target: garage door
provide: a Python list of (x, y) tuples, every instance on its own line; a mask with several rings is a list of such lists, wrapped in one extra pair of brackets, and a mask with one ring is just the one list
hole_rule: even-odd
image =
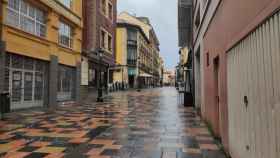
[(230, 149), (233, 157), (240, 158), (279, 158), (280, 152), (280, 17), (278, 13), (268, 20), (255, 31), (228, 52), (227, 61), (228, 59), (228, 89), (229, 125)]

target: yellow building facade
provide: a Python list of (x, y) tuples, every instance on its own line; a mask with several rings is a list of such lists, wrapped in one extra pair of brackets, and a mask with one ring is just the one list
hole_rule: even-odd
[(127, 46), (126, 48), (127, 42), (127, 32), (126, 28), (122, 27), (117, 27), (116, 32), (116, 63), (117, 65), (114, 71), (113, 76), (113, 81), (114, 83), (118, 82), (122, 83), (120, 82), (128, 83), (128, 71), (126, 66), (127, 64)]
[(117, 27), (116, 44), (116, 61), (117, 65), (114, 71), (114, 75), (113, 79), (114, 83), (123, 83), (127, 85), (131, 88), (141, 87), (141, 88), (153, 86), (154, 82), (154, 63), (157, 58), (155, 59), (154, 45), (151, 42), (152, 28), (149, 23), (147, 18), (136, 17), (125, 12), (123, 12), (118, 15)]
[(4, 89), (10, 92), (12, 109), (16, 109), (27, 108), (31, 106), (55, 106), (59, 102), (71, 101), (78, 100), (79, 96), (77, 95), (78, 87), (80, 80), (77, 76), (80, 71), (80, 67), (82, 40), (82, 0), (0, 0), (2, 3), (1, 7), (3, 20), (1, 25), (2, 31), (2, 39), (5, 44), (5, 54), (6, 80), (9, 84), (4, 85)]

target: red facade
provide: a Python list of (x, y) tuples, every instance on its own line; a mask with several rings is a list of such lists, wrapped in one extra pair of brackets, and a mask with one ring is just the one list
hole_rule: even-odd
[(101, 4), (102, 0), (87, 0), (85, 1), (84, 2), (84, 19), (83, 46), (83, 50), (86, 52), (93, 50), (100, 47), (101, 43), (101, 30), (103, 29), (107, 32), (112, 36), (112, 53), (105, 53), (104, 56), (104, 60), (105, 64), (113, 65), (115, 60), (115, 39), (116, 32), (115, 27), (116, 29), (117, 8), (117, 4), (116, 0), (106, 0), (106, 2), (111, 2), (113, 9), (112, 13), (113, 11), (112, 19), (111, 19), (107, 17), (102, 13)]

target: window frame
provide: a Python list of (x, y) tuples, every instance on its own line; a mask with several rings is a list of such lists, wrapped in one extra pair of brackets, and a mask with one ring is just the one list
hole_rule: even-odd
[[(108, 51), (113, 52), (113, 39), (112, 34), (111, 36), (108, 32)], [(110, 41), (110, 39), (111, 39), (111, 40)]]
[[(104, 49), (105, 51), (111, 54), (113, 53), (113, 44), (114, 40), (113, 42), (113, 37), (107, 30), (102, 27), (101, 26), (100, 33), (100, 38), (99, 36), (100, 40), (100, 48)], [(102, 37), (102, 33), (104, 33), (104, 42), (102, 42), (103, 38)], [(109, 37), (111, 38), (111, 42), (109, 42)], [(111, 49), (109, 48), (111, 47)], [(110, 47), (109, 46), (110, 44)]]
[[(74, 32), (74, 28), (68, 23), (63, 20), (59, 20), (58, 38), (58, 42), (60, 46), (65, 47), (71, 49), (73, 49), (74, 38), (73, 37)], [(64, 29), (65, 29), (65, 26), (68, 26), (69, 28), (69, 32), (68, 36), (65, 37), (67, 37), (69, 41), (68, 40), (69, 45), (63, 43), (61, 36), (65, 35), (67, 35), (62, 33), (66, 30), (62, 30), (61, 29), (61, 25), (64, 25)]]
[[(107, 3), (108, 9), (108, 17), (111, 21), (115, 18), (113, 17), (114, 15), (114, 8), (112, 2), (111, 2), (108, 0), (108, 5)], [(108, 6), (111, 6), (111, 14), (110, 11), (110, 7)]]
[[(39, 7), (37, 6), (22, 0), (18, 0), (18, 7), (15, 7), (18, 9), (16, 9), (9, 5), (12, 0), (8, 0), (8, 4), (6, 8), (7, 13), (5, 21), (6, 24), (12, 27), (14, 27), (23, 31), (39, 37), (44, 38), (47, 36), (47, 17), (46, 12)], [(24, 3), (26, 6), (26, 12), (23, 12), (22, 7)], [(43, 13), (42, 14), (43, 19), (38, 20), (39, 13)], [(33, 8), (34, 14), (33, 16), (30, 15), (30, 11), (32, 7)], [(16, 20), (12, 21), (10, 16), (12, 16), (12, 14), (15, 16)], [(30, 25), (30, 22), (33, 23), (33, 26)], [(25, 19), (25, 21), (22, 21), (22, 19)], [(34, 28), (29, 28), (32, 27)], [(39, 31), (38, 29), (39, 26)], [(42, 29), (43, 27), (43, 31)]]
[[(100, 7), (99, 9), (102, 15), (106, 17), (106, 18), (112, 22), (113, 22), (114, 16), (114, 9), (115, 11), (113, 3), (111, 0), (100, 0)], [(111, 6), (111, 12), (110, 14), (110, 10), (109, 6)]]

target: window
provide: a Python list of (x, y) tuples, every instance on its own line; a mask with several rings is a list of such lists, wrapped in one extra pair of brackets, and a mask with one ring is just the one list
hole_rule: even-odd
[(72, 28), (67, 24), (63, 22), (60, 22), (59, 29), (59, 44), (61, 44), (63, 46), (70, 48), (72, 48), (73, 39), (72, 38)]
[(106, 42), (106, 32), (102, 30), (101, 31), (101, 47), (105, 49), (106, 49), (105, 40)]
[(102, 0), (101, 5), (101, 10), (104, 15), (106, 15), (106, 0)]
[(10, 25), (14, 27), (16, 27), (22, 30), (41, 37), (45, 37), (46, 35), (46, 16), (44, 12), (38, 8), (30, 4), (23, 0), (8, 0), (7, 15), (6, 21), (8, 25)]
[(113, 17), (113, 7), (111, 3), (108, 3), (108, 11), (109, 17), (112, 21)]
[(97, 77), (96, 74), (97, 76), (97, 74), (95, 69), (91, 68), (89, 68), (89, 74), (88, 72), (89, 76), (89, 86), (95, 87), (97, 84), (97, 79), (96, 81)]
[(109, 0), (101, 0), (100, 6), (100, 10), (103, 15), (111, 20), (113, 19), (114, 13), (113, 15), (114, 11), (113, 13), (114, 10), (112, 2)]
[(127, 64), (132, 65), (136, 65), (137, 59), (137, 47), (133, 46), (128, 46), (127, 51)]
[(61, 3), (68, 8), (71, 8), (72, 4), (72, 0), (60, 0)]
[(100, 35), (100, 47), (107, 51), (107, 52), (111, 53), (113, 50), (113, 39), (111, 34), (105, 30), (106, 29), (101, 28)]
[(109, 34), (108, 36), (108, 50), (111, 51), (112, 51), (112, 38)]
[(127, 35), (128, 41), (137, 41), (137, 31), (134, 29), (128, 29), (128, 31)]
[(60, 65), (59, 67), (58, 76), (58, 80), (57, 84), (58, 92), (71, 92), (72, 88), (73, 73), (73, 69), (67, 66)]

